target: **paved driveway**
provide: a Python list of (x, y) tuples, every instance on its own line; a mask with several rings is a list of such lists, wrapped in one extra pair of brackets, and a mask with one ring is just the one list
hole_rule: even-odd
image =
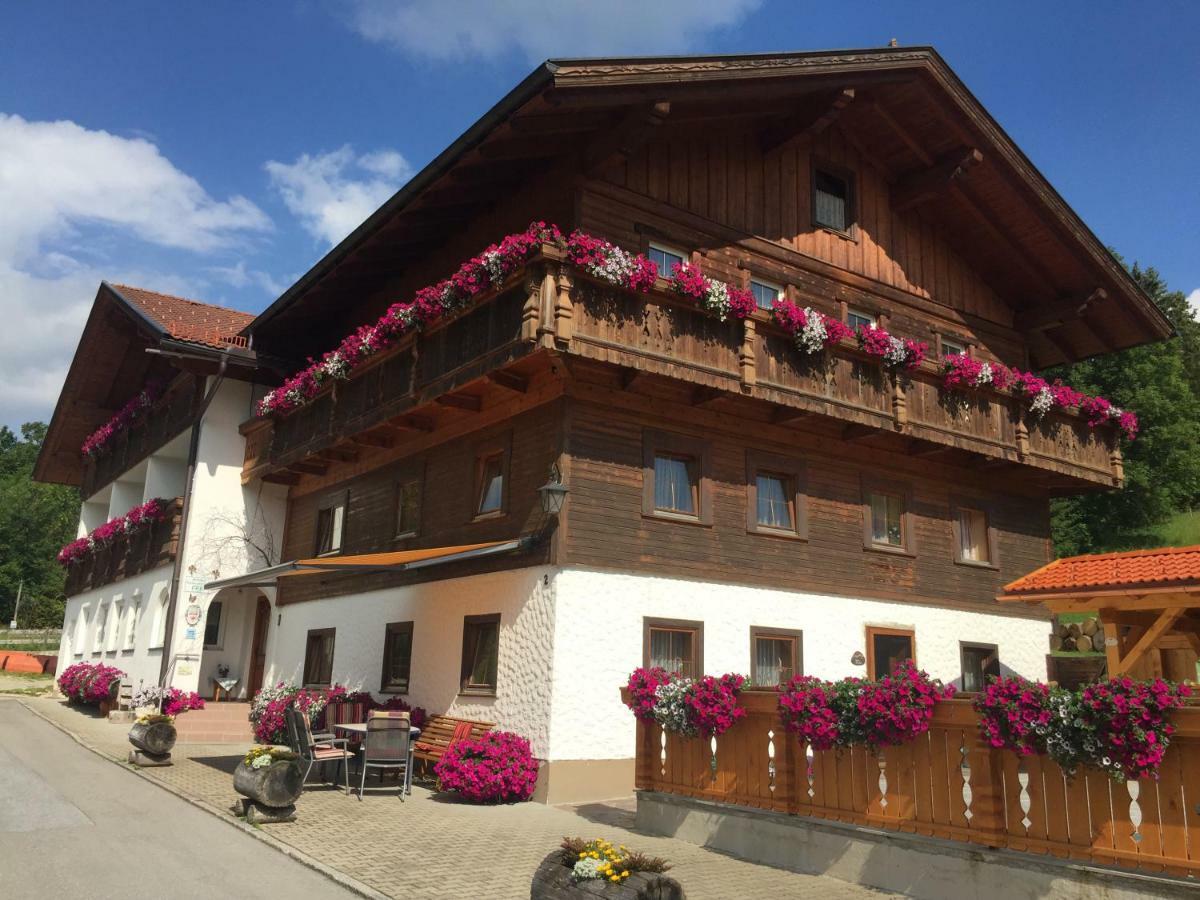
[[(403, 803), (393, 788), (371, 792), (361, 800), (320, 784), (309, 788), (299, 803), (297, 822), (262, 826), (262, 832), (382, 894), (405, 899), (450, 898), (469, 900), (528, 900), (533, 870), (564, 836), (600, 837), (669, 859), (690, 900), (742, 900), (759, 897), (834, 900), (881, 897), (880, 893), (828, 877), (807, 875), (750, 863), (679, 840), (633, 833), (632, 804), (593, 804), (572, 809), (532, 803), (484, 807), (459, 803), (417, 785)], [(143, 770), (149, 776), (223, 814), (235, 797), (230, 774), (245, 749), (230, 745), (176, 744), (173, 766)], [(108, 755), (119, 758), (128, 752), (126, 729), (51, 700), (37, 699), (23, 701)], [(128, 772), (96, 773), (106, 781), (139, 781), (148, 791), (156, 789)], [(73, 744), (75, 755), (112, 771), (113, 766)], [(198, 842), (194, 866), (215, 856)], [(210, 819), (212, 828), (226, 828), (217, 819)], [(51, 729), (40, 721), (41, 733)], [(338, 896), (318, 893), (297, 896)], [(287, 894), (275, 890), (275, 900)], [(46, 779), (57, 784), (57, 774)]]
[(93, 754), (15, 702), (0, 698), (0, 897), (10, 900), (57, 898), (264, 898), (348, 898), (356, 896), (319, 874), (171, 794)]

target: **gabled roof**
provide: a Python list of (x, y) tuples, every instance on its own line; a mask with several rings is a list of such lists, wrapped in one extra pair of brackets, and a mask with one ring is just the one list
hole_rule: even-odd
[(1091, 591), (1133, 590), (1171, 587), (1200, 586), (1200, 546), (1175, 547), (1060, 558), (1006, 585), (1002, 599), (1014, 599), (1035, 594), (1077, 593)]
[(1170, 337), (1173, 326), (931, 47), (890, 47), (859, 50), (683, 57), (551, 60), (542, 64), (313, 267), (248, 326), (258, 347), (300, 359), (320, 352), (363, 319), (347, 320), (349, 313), (480, 217), (523, 195), (523, 189), (562, 162), (617, 156), (650, 127), (730, 128), (734, 122), (761, 135), (794, 128), (797, 121), (836, 109), (836, 126), (849, 134), (893, 185), (920, 196), (923, 176), (955, 183), (920, 210), (1015, 311), (1020, 326), (1032, 335), (1034, 366), (1045, 366)]
[(112, 284), (110, 288), (159, 329), (163, 335), (185, 343), (192, 343), (214, 348), (247, 346), (246, 338), (239, 333), (255, 318), (253, 314), (126, 285)]
[[(74, 485), (81, 483), (83, 465), (80, 453), (82, 441), (155, 377), (165, 382), (177, 377), (184, 364), (178, 354), (189, 357), (187, 365), (211, 370), (222, 354), (232, 356), (231, 363), (243, 370), (255, 367), (255, 356), (247, 347), (247, 339), (239, 333), (254, 317), (250, 314), (139, 288), (101, 282), (62, 388), (34, 469), (34, 480)], [(161, 350), (167, 354), (146, 352), (152, 349)]]

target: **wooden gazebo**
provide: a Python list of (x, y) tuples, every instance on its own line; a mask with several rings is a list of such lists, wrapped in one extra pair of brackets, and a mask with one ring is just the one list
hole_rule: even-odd
[(1107, 664), (1110, 677), (1125, 674), (1140, 678), (1160, 677), (1175, 681), (1196, 681), (1196, 664), (1200, 654), (1200, 545), (1180, 548), (1167, 548), (1061, 558), (1005, 586), (997, 599), (1002, 602), (1040, 603), (1055, 613), (1096, 612), (1104, 629)]

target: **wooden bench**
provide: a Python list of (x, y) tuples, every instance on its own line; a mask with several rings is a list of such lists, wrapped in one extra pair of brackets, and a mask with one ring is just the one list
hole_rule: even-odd
[(425, 769), (440, 759), (451, 744), (456, 740), (478, 738), (494, 728), (494, 724), (442, 715), (431, 716), (422, 727), (420, 736), (415, 743), (414, 759), (421, 761)]

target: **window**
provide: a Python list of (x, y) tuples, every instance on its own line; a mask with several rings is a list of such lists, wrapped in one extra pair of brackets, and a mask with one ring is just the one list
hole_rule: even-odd
[(109, 605), (104, 603), (99, 604), (95, 622), (95, 631), (93, 637), (92, 653), (98, 653), (102, 650), (108, 615)]
[(783, 293), (783, 289), (775, 285), (757, 280), (751, 280), (750, 285), (751, 292), (759, 309), (770, 310)]
[(104, 638), (104, 652), (116, 652), (124, 606), (116, 597), (111, 603), (110, 615), (107, 617)]
[(703, 645), (703, 623), (696, 621), (646, 618), (644, 622), (644, 666), (660, 668), (694, 679), (703, 675), (702, 649)]
[(499, 643), (500, 614), (465, 616), (464, 621), (460, 692), (464, 694), (495, 695), (497, 690), (498, 649)]
[(712, 523), (711, 480), (709, 473), (709, 455), (707, 445), (698, 439), (677, 435), (647, 431), (644, 437), (643, 494), (643, 515), (697, 522), (707, 525)]
[(336, 628), (308, 630), (307, 635), (303, 673), (304, 686), (327, 686), (331, 684)]
[(746, 465), (747, 507), (747, 531), (789, 537), (807, 538), (807, 522), (803, 464), (797, 460), (749, 450)]
[(658, 273), (665, 278), (669, 278), (677, 265), (682, 265), (687, 259), (687, 254), (679, 249), (655, 243), (650, 243), (647, 253), (648, 258), (655, 263)]
[(213, 600), (209, 604), (205, 619), (204, 642), (204, 648), (219, 648), (221, 644), (221, 623), (223, 602), (219, 600)]
[(76, 655), (82, 655), (86, 641), (87, 617), (88, 610), (86, 604), (81, 607), (75, 622), (73, 637), (73, 653)]
[(856, 332), (861, 329), (868, 330), (875, 327), (876, 323), (876, 317), (869, 313), (859, 310), (851, 309), (847, 311), (847, 325), (851, 330)]
[(836, 174), (826, 169), (818, 168), (813, 171), (813, 224), (840, 232), (848, 232), (853, 224), (852, 215), (852, 206), (853, 202), (850, 176)]
[(905, 660), (915, 660), (915, 633), (910, 630), (872, 627), (868, 626), (866, 630), (868, 657), (868, 678), (874, 680), (892, 673), (897, 665)]
[(131, 650), (135, 648), (136, 632), (136, 628), (138, 620), (139, 603), (136, 598), (131, 600), (126, 609), (125, 615), (124, 632), (122, 642), (122, 650)]
[(415, 478), (398, 481), (396, 489), (396, 538), (416, 536), (420, 527), (421, 503), (421, 480)]
[(408, 693), (410, 676), (413, 633), (413, 621), (406, 622), (390, 623), (386, 627), (381, 685), (381, 691), (393, 693)]
[(942, 336), (940, 339), (941, 356), (959, 355), (964, 354), (966, 350), (965, 346), (961, 343), (955, 340)]
[(164, 588), (160, 593), (155, 607), (152, 627), (150, 649), (162, 648), (165, 644), (166, 622), (167, 607), (169, 599), (168, 589)]
[(348, 493), (344, 493), (337, 499), (329, 502), (318, 510), (315, 551), (316, 555), (336, 554), (342, 550)]
[(962, 691), (979, 692), (986, 688), (989, 677), (1000, 677), (1001, 672), (998, 654), (998, 647), (994, 644), (981, 644), (960, 642), (960, 649), (962, 680)]
[(760, 628), (751, 626), (751, 681), (754, 686), (770, 688), (785, 684), (794, 676), (802, 673), (802, 632), (793, 630)]
[(504, 478), (503, 471), (503, 457), (499, 454), (492, 454), (480, 460), (480, 493), (477, 514), (483, 514), (502, 511)]
[(911, 513), (911, 494), (908, 485), (864, 478), (863, 503), (864, 549), (911, 555), (915, 552), (915, 539)]
[(971, 564), (988, 565), (993, 562), (992, 541), (992, 533), (989, 525), (987, 513), (983, 509), (960, 506), (955, 509), (954, 527), (958, 561)]

